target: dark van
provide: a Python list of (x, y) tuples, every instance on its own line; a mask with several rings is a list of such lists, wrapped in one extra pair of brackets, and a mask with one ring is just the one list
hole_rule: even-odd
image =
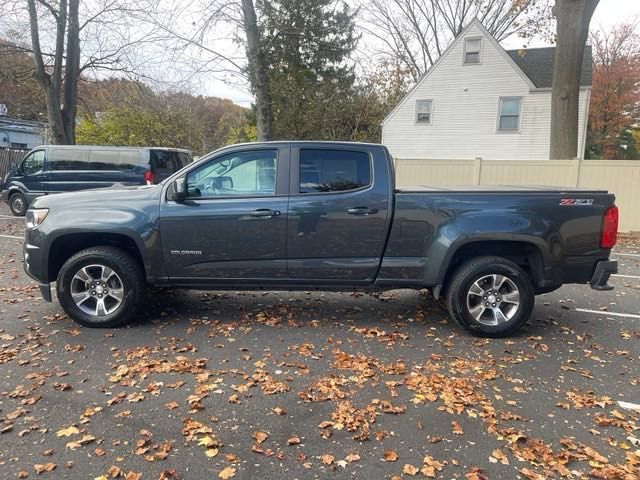
[(150, 148), (95, 146), (69, 146), (45, 145), (34, 149), (27, 154), (22, 162), (5, 177), (2, 198), (9, 206), (14, 215), (23, 216), (34, 199), (39, 196), (57, 193), (122, 185), (126, 186), (155, 184), (160, 182), (193, 161), (190, 151), (170, 148)]

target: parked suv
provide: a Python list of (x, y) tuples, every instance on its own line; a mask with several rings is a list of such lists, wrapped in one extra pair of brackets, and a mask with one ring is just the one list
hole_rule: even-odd
[(18, 167), (9, 172), (5, 178), (2, 198), (9, 206), (14, 216), (23, 216), (34, 199), (39, 196), (70, 191), (108, 187), (156, 184), (193, 161), (190, 151), (170, 148), (152, 148), (89, 146), (68, 146), (48, 145), (36, 148), (28, 153)]

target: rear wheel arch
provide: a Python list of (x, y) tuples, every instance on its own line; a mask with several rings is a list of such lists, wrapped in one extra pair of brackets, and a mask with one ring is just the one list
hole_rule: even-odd
[(124, 234), (116, 233), (94, 232), (84, 232), (82, 233), (70, 233), (62, 235), (54, 239), (49, 248), (48, 255), (48, 280), (53, 281), (57, 278), (61, 268), (67, 260), (77, 253), (88, 248), (97, 247), (113, 247), (118, 248), (128, 253), (140, 266), (145, 273), (144, 261), (139, 247), (136, 243), (134, 239)]
[(450, 255), (447, 261), (443, 264), (440, 274), (440, 292), (446, 295), (447, 289), (454, 274), (461, 265), (470, 260), (477, 257), (494, 256), (504, 258), (516, 264), (530, 276), (532, 284), (536, 286), (544, 280), (544, 272), (545, 258), (543, 252), (539, 246), (532, 242), (517, 240), (479, 240), (466, 242), (458, 246)]

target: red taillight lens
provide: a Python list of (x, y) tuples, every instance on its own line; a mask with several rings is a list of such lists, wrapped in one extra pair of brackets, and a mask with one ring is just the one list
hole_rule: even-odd
[(615, 206), (607, 209), (603, 217), (601, 236), (600, 243), (601, 248), (611, 249), (615, 246), (617, 239), (619, 216), (618, 208)]
[(147, 185), (153, 185), (154, 183), (154, 176), (152, 172), (150, 171), (146, 171), (144, 174), (144, 179)]

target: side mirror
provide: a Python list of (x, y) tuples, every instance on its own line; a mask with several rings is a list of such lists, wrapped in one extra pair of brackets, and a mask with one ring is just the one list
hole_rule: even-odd
[(178, 202), (182, 202), (186, 199), (187, 195), (186, 188), (186, 177), (181, 177), (173, 181), (172, 188), (169, 193), (169, 199)]

